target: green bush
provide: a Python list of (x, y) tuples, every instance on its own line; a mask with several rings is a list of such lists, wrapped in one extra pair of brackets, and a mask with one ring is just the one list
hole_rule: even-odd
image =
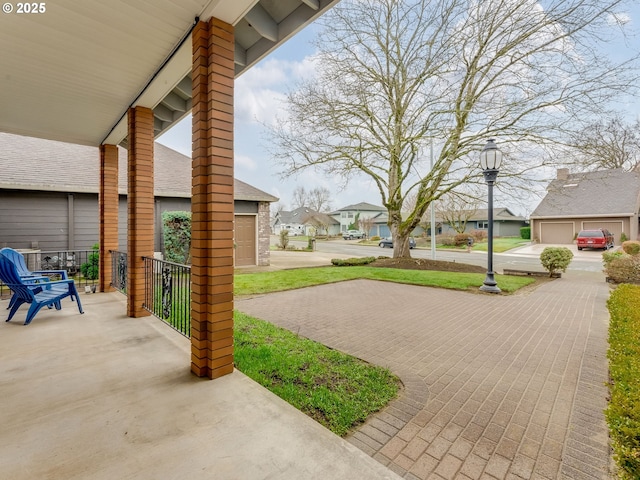
[(573, 257), (573, 253), (567, 247), (546, 247), (540, 255), (540, 259), (543, 267), (548, 271), (551, 276), (559, 271), (565, 272)]
[(605, 272), (610, 263), (614, 260), (622, 257), (627, 255), (624, 252), (620, 251), (605, 251), (602, 255), (603, 259), (603, 263), (605, 268)]
[(289, 244), (289, 231), (285, 229), (286, 230), (281, 230), (279, 236), (279, 244), (277, 245), (279, 249), (285, 250), (288, 248)]
[(522, 239), (531, 239), (531, 227), (524, 227), (520, 228), (520, 235)]
[(613, 291), (607, 303), (610, 315), (609, 334), (609, 348), (608, 353), (610, 377), (610, 401), (605, 413), (609, 427), (611, 442), (621, 479), (640, 479), (640, 307), (640, 286), (620, 285)]
[(622, 248), (624, 252), (630, 255), (636, 255), (640, 253), (640, 243), (639, 241), (627, 240), (622, 243)]
[(88, 255), (88, 262), (81, 265), (80, 270), (82, 274), (86, 279), (91, 280), (95, 280), (99, 278), (99, 244), (94, 244), (92, 248), (93, 252)]
[(623, 255), (612, 260), (605, 268), (605, 273), (609, 279), (617, 283), (629, 283), (640, 284), (640, 255), (629, 255), (623, 254)]
[(628, 240), (628, 239), (627, 235), (623, 232), (622, 231), (620, 238), (620, 240), (622, 243)]
[(355, 266), (366, 265), (371, 263), (376, 260), (376, 257), (363, 257), (359, 258), (337, 259), (331, 259), (332, 264), (336, 266)]
[(183, 264), (190, 264), (191, 232), (191, 212), (185, 211), (168, 211), (162, 213), (164, 250), (164, 254), (167, 260), (173, 262)]

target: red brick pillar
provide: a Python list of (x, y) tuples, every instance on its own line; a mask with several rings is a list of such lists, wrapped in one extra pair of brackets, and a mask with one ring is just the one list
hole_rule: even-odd
[(144, 266), (143, 257), (153, 257), (154, 249), (154, 184), (153, 175), (154, 117), (151, 109), (143, 107), (129, 108), (128, 115), (128, 194), (127, 275), (127, 315), (131, 317), (148, 316), (149, 312), (143, 308), (144, 296)]
[(116, 145), (100, 145), (100, 170), (99, 203), (99, 289), (102, 293), (115, 290), (111, 287), (112, 267), (112, 257), (109, 251), (118, 249), (118, 206), (119, 202), (118, 191), (118, 150)]
[(192, 259), (191, 328), (192, 358), (191, 369), (194, 374), (212, 379), (231, 373), (233, 369), (233, 224), (234, 219), (233, 168), (233, 96), (234, 74), (234, 27), (215, 18), (207, 22), (199, 22), (192, 33), (193, 51), (192, 79), (193, 83), (193, 132), (192, 231)]

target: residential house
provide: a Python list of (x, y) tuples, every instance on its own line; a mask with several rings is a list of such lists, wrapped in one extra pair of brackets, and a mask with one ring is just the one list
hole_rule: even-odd
[[(0, 132), (0, 247), (7, 246), (23, 249), (39, 249), (44, 251), (87, 250), (98, 241), (98, 196), (99, 158), (94, 148), (78, 145), (10, 134)], [(278, 199), (235, 178), (234, 182), (235, 242), (235, 265), (269, 265), (269, 205)], [(155, 231), (154, 238), (156, 252), (163, 252), (161, 214), (166, 211), (191, 211), (191, 158), (156, 142), (154, 148)], [(126, 251), (127, 227), (127, 150), (119, 146), (119, 200), (118, 227), (120, 248)]]
[(346, 206), (335, 211), (329, 214), (339, 222), (339, 231), (343, 232), (349, 229), (349, 226), (355, 222), (356, 218), (361, 219), (372, 219), (372, 226), (367, 233), (369, 237), (374, 236), (386, 237), (390, 235), (390, 231), (387, 224), (388, 220), (388, 214), (386, 208), (374, 205), (365, 202), (361, 202), (356, 204)]
[[(507, 208), (501, 207), (496, 207), (493, 212), (493, 232), (495, 237), (507, 237), (520, 236), (520, 228), (528, 225), (524, 217), (516, 215)], [(469, 216), (465, 228), (465, 232), (477, 230), (487, 230), (489, 225), (488, 216), (488, 209), (479, 209)], [(441, 233), (446, 234), (455, 234), (456, 231), (454, 227), (443, 220), (441, 215), (437, 215), (436, 219), (441, 228)]]
[(614, 234), (615, 243), (620, 245), (622, 233), (629, 239), (638, 239), (640, 202), (640, 173), (615, 169), (571, 174), (568, 168), (557, 169), (557, 177), (549, 184), (546, 195), (531, 215), (531, 233), (533, 241), (549, 244), (567, 244), (572, 243), (579, 231), (585, 229), (606, 228)]

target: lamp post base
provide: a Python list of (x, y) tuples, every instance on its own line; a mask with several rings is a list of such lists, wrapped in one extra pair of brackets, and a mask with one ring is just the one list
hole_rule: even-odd
[(489, 271), (487, 274), (482, 286), (480, 287), (480, 291), (491, 293), (501, 293), (501, 289), (497, 285), (497, 283), (494, 278), (494, 272)]

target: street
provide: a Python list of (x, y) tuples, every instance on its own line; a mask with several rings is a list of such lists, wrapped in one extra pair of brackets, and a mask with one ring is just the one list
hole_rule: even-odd
[[(530, 245), (517, 248), (505, 253), (494, 253), (494, 270), (499, 273), (505, 268), (515, 269), (544, 271), (539, 259), (540, 254), (546, 245)], [(327, 241), (321, 240), (316, 241), (316, 251), (321, 252), (359, 257), (370, 256), (392, 256), (392, 250), (373, 246), (362, 245), (356, 240), (335, 239)], [(568, 269), (580, 271), (601, 272), (603, 268), (601, 250), (586, 250), (578, 251), (575, 245), (562, 245), (572, 250), (574, 257)], [(451, 261), (483, 266), (487, 264), (487, 252), (474, 252), (443, 250), (436, 250), (436, 260)], [(432, 253), (430, 249), (417, 248), (410, 251), (413, 258), (431, 258)], [(300, 248), (306, 248), (308, 242), (296, 241), (295, 237), (290, 239), (290, 244)], [(272, 244), (277, 244), (278, 236), (272, 236)]]

